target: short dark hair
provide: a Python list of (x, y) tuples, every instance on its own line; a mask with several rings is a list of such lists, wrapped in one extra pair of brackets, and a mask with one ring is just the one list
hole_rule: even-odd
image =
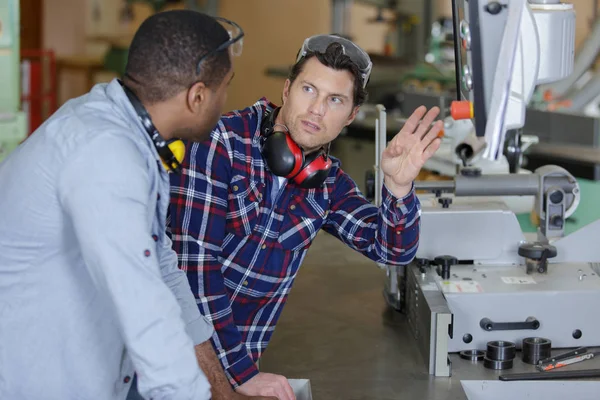
[(344, 54), (342, 45), (336, 42), (329, 45), (324, 53), (310, 51), (293, 65), (288, 76), (291, 83), (293, 83), (303, 69), (305, 64), (310, 58), (315, 57), (324, 65), (335, 70), (347, 70), (354, 76), (353, 106), (360, 106), (366, 101), (368, 93), (362, 84), (362, 77), (358, 67), (348, 56)]
[(141, 24), (134, 37), (130, 46), (124, 79), (126, 85), (131, 86), (141, 100), (150, 104), (166, 100), (185, 90), (200, 80), (210, 87), (219, 85), (232, 66), (228, 51), (219, 51), (202, 61), (200, 68), (200, 74), (196, 74), (197, 63), (202, 56), (214, 50), (229, 39), (226, 29), (209, 15), (190, 10), (173, 10), (153, 14)]

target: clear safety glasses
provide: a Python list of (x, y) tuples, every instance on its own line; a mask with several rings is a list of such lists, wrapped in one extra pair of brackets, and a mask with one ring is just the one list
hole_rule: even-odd
[(363, 88), (367, 85), (372, 68), (372, 63), (370, 58), (367, 53), (351, 41), (339, 36), (333, 35), (315, 35), (305, 40), (299, 53), (296, 62), (297, 62), (309, 52), (315, 52), (324, 53), (329, 45), (336, 42), (342, 46), (343, 51), (359, 69), (362, 77), (362, 84)]
[(232, 56), (240, 56), (242, 53), (244, 32), (240, 26), (236, 23), (227, 19), (220, 17), (215, 17), (216, 20), (225, 28), (229, 35), (229, 39), (215, 49), (202, 56), (197, 63), (196, 73), (199, 74), (202, 61), (214, 54), (222, 51), (228, 49)]

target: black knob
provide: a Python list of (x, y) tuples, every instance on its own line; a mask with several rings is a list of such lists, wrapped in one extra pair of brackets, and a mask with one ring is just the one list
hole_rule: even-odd
[(439, 256), (434, 258), (434, 262), (436, 265), (443, 266), (449, 266), (457, 264), (458, 262), (457, 258), (453, 256), (447, 255), (442, 255), (444, 256)]
[(430, 263), (429, 259), (425, 258), (418, 258), (417, 261), (418, 266), (428, 267), (430, 264)]
[(559, 215), (557, 215), (550, 218), (550, 223), (554, 226), (555, 226), (562, 229), (564, 222), (563, 218)]
[(463, 167), (460, 172), (462, 176), (469, 177), (480, 177), (482, 172), (480, 168), (474, 167)]
[(434, 259), (435, 264), (439, 266), (438, 273), (443, 279), (449, 279), (450, 275), (450, 267), (457, 264), (458, 262), (457, 258), (449, 255), (445, 255), (443, 256), (439, 256)]
[(549, 197), (551, 202), (554, 204), (558, 204), (562, 202), (564, 197), (562, 192), (558, 190), (556, 190), (551, 193)]
[(557, 253), (557, 249), (553, 246), (548, 244), (539, 243), (535, 242), (536, 243), (527, 243), (520, 245), (518, 250), (518, 254), (523, 257), (534, 260), (541, 260), (542, 258), (546, 259), (556, 257)]
[(441, 197), (437, 199), (439, 200), (438, 201), (442, 206), (444, 208), (449, 208), (449, 206), (452, 202), (452, 200), (451, 198)]
[(493, 15), (495, 15), (501, 12), (502, 8), (504, 7), (506, 7), (498, 2), (494, 1), (493, 2), (489, 2), (485, 7), (485, 10), (489, 13)]
[(430, 261), (428, 259), (424, 258), (420, 258), (418, 259), (417, 260), (417, 264), (421, 273), (426, 273), (426, 267), (427, 269), (430, 265)]

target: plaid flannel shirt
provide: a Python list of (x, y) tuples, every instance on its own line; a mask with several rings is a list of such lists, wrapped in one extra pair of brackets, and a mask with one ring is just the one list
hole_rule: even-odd
[(270, 195), (275, 177), (267, 168), (260, 151), (260, 122), (266, 110), (271, 110), (276, 106), (263, 98), (251, 106), (222, 116), (209, 141), (188, 144), (182, 175), (171, 174), (171, 205), (170, 230), (175, 251), (178, 255), (180, 268), (186, 272), (201, 313), (213, 322), (215, 331), (211, 341), (234, 389), (259, 373), (255, 364), (267, 346), (307, 250), (321, 228), (376, 262), (384, 264), (407, 264), (414, 258), (419, 240), (420, 205), (413, 190), (403, 199), (396, 198), (384, 187), (381, 207), (377, 208), (363, 197), (354, 181), (341, 169), (339, 161), (335, 159), (330, 173), (323, 186), (317, 189), (303, 189), (288, 183), (281, 191), (275, 203)]

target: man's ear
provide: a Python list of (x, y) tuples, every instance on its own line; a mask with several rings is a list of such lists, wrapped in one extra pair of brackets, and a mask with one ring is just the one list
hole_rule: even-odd
[(187, 106), (191, 112), (196, 113), (205, 105), (208, 100), (208, 97), (210, 89), (206, 86), (204, 82), (198, 82), (192, 85), (188, 91), (186, 100)]
[(355, 119), (360, 107), (361, 106), (356, 106), (352, 111), (345, 125), (346, 126), (350, 125), (354, 120)]
[(289, 96), (289, 92), (291, 84), (290, 80), (288, 79), (286, 79), (283, 90), (282, 97), (282, 102), (284, 105), (286, 101)]

